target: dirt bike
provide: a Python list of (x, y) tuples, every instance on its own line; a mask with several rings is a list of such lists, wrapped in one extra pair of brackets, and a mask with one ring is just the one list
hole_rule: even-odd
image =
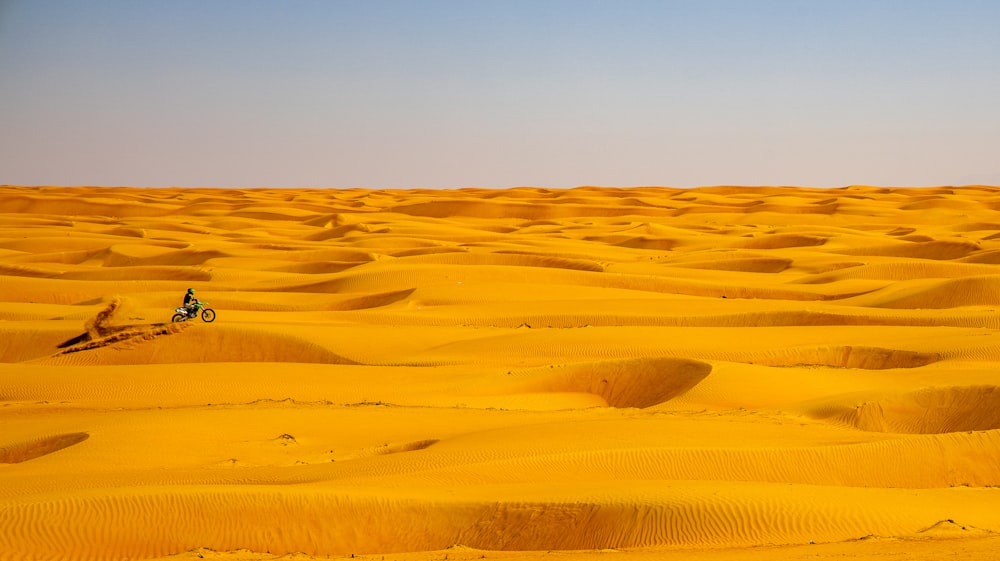
[(212, 309), (208, 307), (208, 303), (203, 303), (196, 300), (193, 304), (193, 308), (189, 309), (184, 307), (179, 307), (175, 309), (175, 313), (170, 320), (173, 322), (183, 322), (188, 320), (197, 318), (200, 312), (201, 318), (204, 322), (209, 323), (213, 322), (216, 317), (216, 312)]

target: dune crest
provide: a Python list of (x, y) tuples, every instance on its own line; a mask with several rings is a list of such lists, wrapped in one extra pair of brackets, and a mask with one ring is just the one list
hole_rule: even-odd
[(0, 446), (0, 463), (9, 464), (20, 463), (44, 456), (80, 443), (88, 439), (90, 435), (85, 432), (80, 432), (40, 438), (29, 441)]
[(927, 388), (881, 400), (867, 401), (856, 406), (854, 410), (842, 415), (842, 419), (862, 430), (881, 432), (924, 434), (1000, 430), (1000, 389), (996, 386), (972, 386), (968, 387), (939, 387)]
[(522, 391), (547, 392), (577, 392), (594, 394), (605, 400), (610, 407), (625, 408), (644, 408), (664, 403), (688, 391), (710, 374), (712, 365), (698, 361), (668, 358), (650, 359), (630, 359), (565, 365), (554, 368), (550, 367), (537, 368), (532, 371), (519, 373), (517, 377), (531, 379), (515, 385)]

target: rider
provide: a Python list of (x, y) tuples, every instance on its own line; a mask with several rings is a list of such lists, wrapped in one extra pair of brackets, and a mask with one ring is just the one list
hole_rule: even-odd
[(184, 297), (183, 306), (186, 310), (189, 317), (195, 317), (196, 313), (196, 304), (200, 303), (194, 295), (195, 293), (195, 288), (189, 288), (186, 293)]

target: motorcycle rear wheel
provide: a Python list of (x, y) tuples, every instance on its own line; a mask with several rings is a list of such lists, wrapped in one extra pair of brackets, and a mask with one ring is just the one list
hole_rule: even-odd
[(183, 314), (178, 313), (174, 315), (173, 315), (171, 319), (171, 322), (182, 322), (186, 320), (187, 318), (188, 317)]
[(216, 317), (216, 314), (214, 310), (210, 308), (204, 308), (201, 314), (202, 320), (207, 323), (210, 323), (214, 321)]

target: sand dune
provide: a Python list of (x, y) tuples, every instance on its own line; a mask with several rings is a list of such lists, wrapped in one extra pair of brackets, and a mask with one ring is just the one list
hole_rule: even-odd
[[(846, 558), (989, 559), (1000, 547), (1000, 271), (1000, 189), (982, 186), (912, 189), (857, 186), (840, 189), (776, 187), (389, 190), (168, 189), (0, 186), (0, 501), (0, 559), (264, 559), (291, 558), (438, 559), (823, 559)], [(219, 313), (215, 323), (170, 321), (189, 286)]]

